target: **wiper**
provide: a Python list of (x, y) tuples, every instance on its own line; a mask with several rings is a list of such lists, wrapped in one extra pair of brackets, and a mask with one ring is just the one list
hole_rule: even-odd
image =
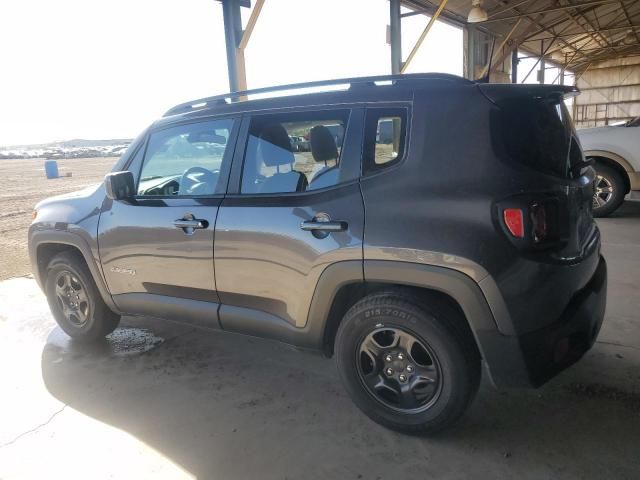
[(155, 180), (153, 179), (163, 178), (162, 176), (158, 175), (154, 176), (143, 177), (141, 180), (142, 181)]

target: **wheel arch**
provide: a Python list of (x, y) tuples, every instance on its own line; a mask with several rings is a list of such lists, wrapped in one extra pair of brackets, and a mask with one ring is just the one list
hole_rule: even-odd
[(38, 284), (43, 288), (46, 278), (46, 270), (47, 266), (53, 257), (62, 252), (70, 252), (81, 258), (86, 265), (98, 289), (102, 298), (109, 308), (116, 312), (119, 312), (108, 290), (101, 271), (94, 258), (90, 248), (83, 239), (79, 236), (69, 232), (58, 231), (51, 232), (44, 231), (40, 232), (36, 232), (30, 237), (29, 247), (32, 266), (32, 271)]
[(631, 190), (631, 182), (630, 175), (634, 173), (634, 170), (631, 164), (622, 157), (614, 153), (606, 151), (594, 150), (584, 151), (584, 157), (594, 159), (598, 163), (603, 164), (612, 168), (618, 172), (623, 180), (625, 185), (625, 194), (628, 194)]
[(365, 260), (363, 272), (359, 274), (354, 265), (345, 265), (353, 262), (341, 262), (327, 268), (321, 277), (312, 301), (308, 321), (321, 323), (322, 350), (325, 355), (332, 356), (336, 332), (345, 313), (358, 301), (368, 295), (382, 290), (392, 290), (418, 297), (424, 301), (437, 302), (457, 311), (465, 322), (457, 327), (472, 335), (480, 354), (484, 357), (482, 341), (486, 332), (497, 333), (497, 326), (485, 297), (477, 283), (465, 274), (452, 269), (430, 265), (382, 260)]

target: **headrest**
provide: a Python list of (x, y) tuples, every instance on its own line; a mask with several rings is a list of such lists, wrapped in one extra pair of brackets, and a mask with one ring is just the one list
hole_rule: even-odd
[(276, 166), (288, 164), (293, 164), (295, 160), (294, 154), (292, 153), (290, 139), (285, 128), (280, 124), (269, 124), (262, 128), (258, 143), (257, 153), (266, 166)]
[(328, 160), (336, 160), (338, 157), (338, 151), (335, 140), (332, 133), (327, 127), (320, 125), (315, 125), (310, 131), (310, 146), (313, 158), (317, 162), (325, 162)]

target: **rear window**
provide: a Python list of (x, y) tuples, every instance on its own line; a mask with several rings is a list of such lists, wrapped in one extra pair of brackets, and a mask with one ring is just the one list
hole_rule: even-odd
[(504, 102), (501, 109), (499, 125), (503, 144), (509, 160), (517, 162), (544, 173), (570, 178), (572, 165), (582, 160), (579, 144), (576, 139), (572, 122), (567, 109), (561, 97), (549, 98), (540, 98), (522, 97)]

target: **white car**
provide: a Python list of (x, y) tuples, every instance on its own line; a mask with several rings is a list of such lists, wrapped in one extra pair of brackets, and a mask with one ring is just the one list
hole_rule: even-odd
[(640, 116), (630, 121), (619, 125), (578, 130), (578, 135), (586, 158), (592, 159), (597, 173), (593, 204), (593, 211), (595, 216), (607, 216), (619, 207), (627, 194), (631, 191), (640, 191)]

